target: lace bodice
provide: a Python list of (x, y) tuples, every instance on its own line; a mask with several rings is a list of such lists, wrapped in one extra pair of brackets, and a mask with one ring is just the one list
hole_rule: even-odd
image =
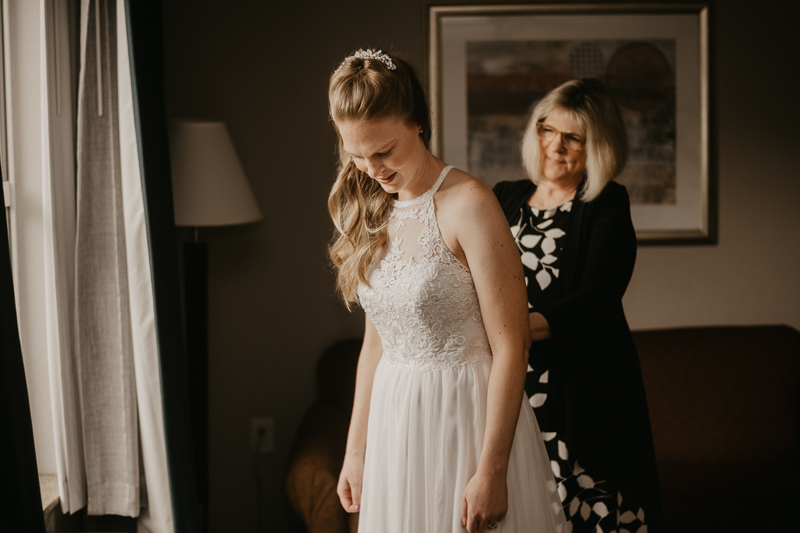
[(421, 196), (409, 201), (395, 201), (389, 220), (387, 245), (382, 258), (377, 258), (369, 275), (370, 286), (361, 285), (358, 290), (360, 303), (375, 325), (381, 339), (384, 359), (408, 370), (434, 370), (463, 365), (491, 355), (490, 349), (470, 271), (447, 248), (441, 236), (437, 223), (434, 196), (452, 166), (446, 166), (433, 187)]

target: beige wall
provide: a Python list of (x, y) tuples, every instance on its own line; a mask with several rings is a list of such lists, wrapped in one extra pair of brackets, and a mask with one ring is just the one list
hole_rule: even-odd
[(714, 21), (712, 64), (716, 70), (716, 82), (711, 98), (716, 111), (715, 125), (718, 168), (719, 237), (717, 246), (679, 247), (640, 247), (635, 272), (624, 302), (630, 325), (635, 329), (691, 325), (724, 324), (787, 324), (800, 329), (800, 175), (796, 160), (799, 141), (800, 104), (796, 101), (799, 76), (796, 66), (799, 48), (788, 23), (777, 7), (768, 8), (756, 1), (722, 2)]
[[(366, 46), (399, 50), (421, 68), (424, 45), (422, 0), (388, 2), (343, 0), (321, 2), (224, 2), (220, 0), (164, 1), (167, 99), (169, 115), (225, 119), (265, 216), (264, 221), (251, 227), (210, 231), (210, 380), (211, 532), (256, 530), (256, 492), (252, 458), (249, 452), (249, 418), (274, 415), (277, 426), (277, 454), (261, 457), (256, 469), (267, 479), (263, 503), (265, 530), (297, 529), (282, 501), (282, 478), (293, 437), (303, 414), (314, 398), (314, 364), (319, 354), (331, 341), (361, 332), (363, 316), (346, 312), (333, 295), (333, 280), (324, 252), (332, 230), (326, 210), (327, 193), (333, 177), (335, 139), (327, 118), (326, 85), (328, 74), (349, 51)], [(788, 20), (752, 1), (750, 11), (722, 6), (716, 20), (713, 61), (718, 77), (712, 97), (716, 110), (719, 187), (719, 244), (715, 246), (640, 247), (636, 270), (624, 302), (633, 328), (715, 324), (785, 323), (800, 328), (800, 238), (800, 180), (793, 158), (800, 112), (790, 85), (797, 50)]]

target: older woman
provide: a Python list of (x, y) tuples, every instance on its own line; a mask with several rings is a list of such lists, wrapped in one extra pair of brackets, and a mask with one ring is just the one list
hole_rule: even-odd
[(493, 189), (504, 211), (520, 253), (526, 278), (531, 339), (526, 389), (545, 440), (567, 517), (574, 533), (596, 531), (639, 530), (661, 506), (649, 419), (639, 363), (621, 301), (635, 266), (636, 242), (626, 188), (613, 181), (627, 159), (626, 133), (618, 107), (608, 90), (597, 79), (571, 80), (548, 93), (533, 110), (522, 144), (524, 166), (530, 180), (500, 183)]

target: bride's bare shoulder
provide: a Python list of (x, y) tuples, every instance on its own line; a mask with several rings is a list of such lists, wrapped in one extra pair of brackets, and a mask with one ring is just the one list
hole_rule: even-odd
[(452, 169), (440, 188), (440, 202), (441, 206), (460, 211), (464, 209), (468, 210), (472, 210), (488, 204), (493, 205), (497, 204), (496, 197), (490, 188), (482, 182), (462, 170), (454, 168)]

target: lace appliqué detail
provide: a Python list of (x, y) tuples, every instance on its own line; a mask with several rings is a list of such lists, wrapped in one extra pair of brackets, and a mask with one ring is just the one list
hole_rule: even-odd
[(405, 220), (410, 219), (419, 219), (419, 209), (413, 209), (406, 211), (399, 211), (395, 209), (390, 216), (390, 220), (395, 218), (397, 219), (396, 226), (397, 229), (405, 225)]
[[(419, 253), (413, 257), (402, 249), (405, 240), (398, 235), (392, 239), (390, 249), (384, 258), (377, 263), (370, 274), (370, 286), (360, 286), (358, 293), (361, 304), (373, 321), (380, 335), (383, 349), (383, 360), (408, 370), (439, 370), (465, 365), (487, 357), (492, 357), (470, 271), (447, 248), (441, 236), (437, 223), (433, 195), (451, 167), (447, 167), (431, 190), (416, 199), (406, 202), (396, 202), (389, 221), (397, 220), (396, 229), (400, 228), (405, 220), (414, 219), (419, 223)], [(421, 207), (404, 211), (399, 209), (422, 203)]]

